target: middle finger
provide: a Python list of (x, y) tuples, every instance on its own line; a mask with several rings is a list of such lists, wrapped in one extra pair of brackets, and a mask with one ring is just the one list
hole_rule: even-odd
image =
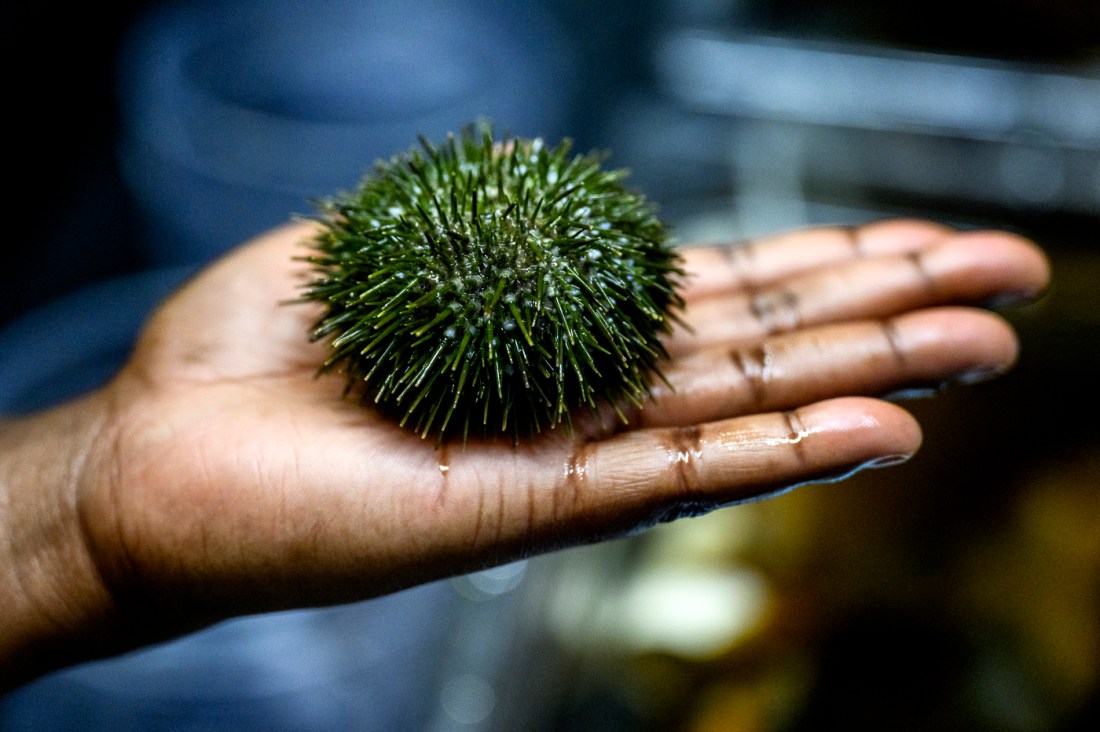
[(1033, 259), (1038, 256), (1028, 244), (1012, 235), (975, 233), (956, 235), (931, 248), (890, 256), (853, 261), (801, 274), (761, 288), (750, 288), (724, 298), (710, 298), (691, 303), (683, 318), (690, 330), (678, 330), (668, 340), (669, 354), (676, 356), (719, 345), (738, 346), (758, 342), (765, 337), (823, 324), (890, 317), (913, 309), (951, 304), (980, 303), (1009, 292), (1023, 296), (1035, 294), (1044, 284), (1036, 278), (1045, 270), (1034, 265)]
[(887, 319), (830, 325), (769, 337), (759, 343), (731, 348), (712, 348), (674, 361), (663, 370), (667, 382), (654, 385), (652, 401), (639, 414), (641, 426), (660, 426), (696, 423), (783, 409), (838, 396), (857, 395), (875, 396), (916, 387), (937, 387), (947, 382), (969, 382), (989, 378), (1008, 369), (1016, 359), (1018, 346), (1013, 329), (997, 315), (976, 309), (955, 307), (924, 310)]

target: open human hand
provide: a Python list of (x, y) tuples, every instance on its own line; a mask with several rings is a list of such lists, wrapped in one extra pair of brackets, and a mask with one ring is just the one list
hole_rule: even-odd
[(685, 322), (667, 341), (671, 357), (649, 403), (622, 422), (613, 414), (579, 414), (572, 433), (558, 429), (514, 445), (510, 437), (436, 446), (344, 394), (343, 378), (316, 375), (326, 347), (305, 337), (318, 312), (312, 304), (285, 304), (299, 294), (308, 225), (287, 226), (260, 237), (218, 261), (175, 294), (150, 320), (128, 364), (108, 386), (74, 405), (6, 425), (0, 439), (25, 466), (51, 460), (62, 469), (35, 479), (33, 492), (7, 492), (8, 569), (0, 569), (23, 619), (0, 642), (10, 659), (53, 658), (54, 665), (166, 638), (238, 614), (356, 600), (561, 547), (612, 537), (659, 522), (909, 458), (920, 446), (920, 427), (905, 409), (875, 397), (904, 389), (981, 380), (1008, 370), (1017, 355), (1016, 335), (1003, 319), (975, 306), (1036, 296), (1047, 284), (1049, 265), (1034, 244), (1006, 232), (955, 232), (931, 222), (893, 221), (859, 227), (799, 231), (739, 246), (686, 249)]

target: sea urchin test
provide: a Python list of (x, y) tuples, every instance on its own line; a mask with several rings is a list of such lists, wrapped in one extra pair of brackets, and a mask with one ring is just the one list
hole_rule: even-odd
[(321, 203), (322, 232), (310, 243), (316, 278), (306, 287), (304, 298), (322, 303), (326, 309), (312, 331), (313, 339), (327, 339), (331, 348), (321, 371), (344, 372), (352, 389), (422, 437), (479, 436), (504, 433), (516, 439), (570, 422), (575, 409), (609, 403), (622, 417), (629, 405), (642, 406), (665, 352), (661, 342), (682, 303), (676, 291), (681, 261), (648, 200), (624, 186), (625, 171), (604, 169), (602, 154), (571, 154), (568, 140), (550, 148), (541, 139), (495, 138), (491, 128), (472, 126), (436, 145), (422, 138), (420, 146), (377, 165), (356, 189)]

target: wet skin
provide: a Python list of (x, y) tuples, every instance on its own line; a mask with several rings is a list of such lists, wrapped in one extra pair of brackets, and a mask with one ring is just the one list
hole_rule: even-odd
[(809, 229), (739, 246), (686, 249), (685, 320), (689, 326), (669, 338), (668, 385), (657, 384), (653, 401), (623, 423), (611, 412), (579, 416), (575, 432), (554, 431), (517, 445), (506, 439), (435, 446), (345, 396), (340, 376), (315, 377), (326, 347), (305, 337), (318, 312), (311, 305), (282, 305), (296, 296), (305, 272), (297, 262), (309, 225), (286, 226), (250, 242), (216, 263), (175, 294), (150, 320), (129, 363), (107, 387), (71, 404), (0, 426), (0, 603), (10, 619), (0, 631), (3, 681), (11, 685), (58, 666), (163, 639), (239, 614), (357, 600), (568, 545), (597, 541), (666, 520), (909, 458), (921, 444), (920, 426), (900, 405), (874, 397), (907, 388), (991, 378), (1012, 366), (1018, 343), (1009, 324), (980, 305), (1035, 297), (1047, 286), (1048, 262), (1033, 244), (1007, 232), (957, 232), (926, 222), (892, 221), (852, 229)]

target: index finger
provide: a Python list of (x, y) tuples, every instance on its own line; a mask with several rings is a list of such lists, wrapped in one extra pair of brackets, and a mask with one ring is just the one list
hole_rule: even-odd
[(748, 288), (756, 288), (795, 275), (830, 265), (855, 261), (869, 257), (911, 253), (931, 246), (952, 232), (950, 228), (933, 222), (913, 220), (891, 220), (854, 227), (825, 227), (792, 231), (754, 240), (723, 245), (684, 248), (682, 252), (687, 273), (682, 293), (686, 301), (727, 294)]

